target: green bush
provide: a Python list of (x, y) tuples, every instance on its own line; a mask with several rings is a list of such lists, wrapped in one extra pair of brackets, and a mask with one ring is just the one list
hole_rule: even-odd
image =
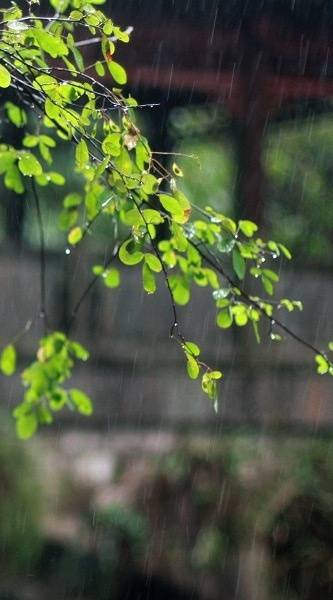
[(41, 498), (33, 468), (33, 461), (22, 444), (16, 438), (13, 427), (2, 415), (0, 427), (0, 564), (6, 572), (19, 573), (24, 573), (38, 555), (39, 539), (38, 523), (40, 515)]

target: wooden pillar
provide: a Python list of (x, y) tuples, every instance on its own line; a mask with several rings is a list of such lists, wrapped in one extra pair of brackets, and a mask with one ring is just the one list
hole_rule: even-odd
[(263, 165), (263, 150), (264, 136), (269, 115), (265, 89), (265, 67), (262, 53), (256, 49), (252, 40), (249, 36), (245, 44), (244, 55), (239, 75), (238, 86), (240, 112), (237, 121), (237, 146), (238, 174), (236, 208), (236, 216), (253, 220), (259, 224), (263, 222), (265, 191), (265, 177)]
[[(21, 245), (23, 235), (23, 231), (25, 211), (25, 194), (17, 194), (12, 190), (4, 188), (3, 192), (5, 211), (5, 228), (6, 240), (10, 243), (18, 247)], [(22, 141), (24, 134), (24, 129), (15, 127), (9, 123), (4, 123), (2, 134), (4, 140), (8, 140), (14, 147), (19, 148), (22, 146)]]

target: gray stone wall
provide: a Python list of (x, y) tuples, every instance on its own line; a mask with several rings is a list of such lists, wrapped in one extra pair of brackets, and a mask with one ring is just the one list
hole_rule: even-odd
[[(98, 283), (82, 306), (72, 331), (72, 337), (85, 344), (92, 354), (92, 360), (75, 370), (75, 385), (81, 386), (94, 398), (95, 410), (91, 425), (118, 426), (122, 425), (170, 427), (188, 425), (209, 426), (217, 430), (229, 423), (253, 423), (268, 426), (287, 424), (303, 424), (311, 428), (330, 427), (333, 423), (332, 378), (316, 376), (312, 354), (290, 339), (280, 343), (271, 342), (267, 330), (259, 347), (250, 329), (224, 331), (215, 327), (215, 309), (208, 289), (196, 290), (189, 305), (178, 310), (184, 336), (201, 344), (206, 363), (221, 369), (225, 376), (220, 388), (220, 407), (217, 417), (209, 401), (201, 392), (199, 383), (188, 380), (182, 354), (178, 346), (169, 339), (169, 329), (172, 322), (172, 313), (164, 282), (161, 277), (158, 294), (146, 296), (140, 283), (140, 268), (121, 269), (122, 285), (118, 290), (108, 290)], [(0, 275), (2, 283), (0, 302), (1, 344), (6, 344), (22, 330), (29, 319), (35, 320), (28, 333), (20, 338), (18, 345), (23, 364), (34, 354), (36, 341), (41, 333), (41, 324), (38, 318), (39, 294), (39, 256), (28, 256), (17, 259), (8, 253), (0, 260)], [(333, 339), (333, 323), (331, 305), (333, 278), (326, 273), (285, 270), (276, 296), (303, 300), (304, 312), (280, 315), (298, 334), (324, 348), (328, 340)], [(47, 273), (48, 291), (48, 309), (52, 327), (59, 328), (70, 313), (90, 277), (89, 266), (96, 262), (90, 256), (49, 256)], [(16, 403), (22, 392), (17, 378), (9, 379), (1, 377), (0, 392), (3, 405)], [(68, 412), (61, 417), (64, 421), (73, 419)], [(78, 422), (82, 425), (84, 421), (81, 417)]]

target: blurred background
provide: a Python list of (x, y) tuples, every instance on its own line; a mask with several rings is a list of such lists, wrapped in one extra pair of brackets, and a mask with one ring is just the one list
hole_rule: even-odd
[[(141, 292), (140, 273), (123, 271), (120, 265), (122, 284), (116, 291), (96, 285), (81, 307), (71, 336), (88, 347), (93, 358), (75, 372), (75, 383), (94, 399), (94, 414), (88, 420), (66, 412), (28, 443), (16, 441), (9, 412), (22, 396), (19, 378), (0, 380), (2, 407), (0, 446), (0, 600), (78, 599), (97, 600), (218, 600), (333, 599), (333, 411), (332, 382), (315, 374), (313, 356), (289, 339), (278, 344), (269, 332), (258, 347), (251, 331), (218, 331), (214, 303), (205, 288), (195, 292), (189, 305), (179, 310), (186, 337), (200, 342), (207, 361), (224, 372), (218, 415), (195, 382), (188, 380), (178, 348), (169, 339), (171, 311), (163, 283), (154, 297)], [(184, 154), (176, 160), (185, 173), (183, 189), (200, 208), (209, 204), (235, 218), (250, 218), (262, 224), (263, 236), (285, 243), (293, 253), (292, 264), (281, 263), (277, 296), (302, 300), (305, 311), (283, 318), (301, 336), (323, 349), (333, 337), (332, 300), (333, 214), (333, 61), (330, 53), (333, 39), (333, 2), (322, 0), (148, 0), (114, 0), (107, 8), (118, 25), (134, 27), (131, 44), (119, 50), (118, 57), (129, 73), (128, 89), (141, 103), (158, 104), (138, 111), (139, 123), (166, 164), (172, 151)], [(91, 278), (91, 268), (108, 253), (110, 235), (107, 222), (96, 223), (94, 231), (79, 248), (66, 255), (66, 235), (58, 229), (59, 208), (67, 192), (80, 189), (81, 181), (73, 168), (73, 152), (59, 142), (55, 166), (67, 179), (65, 186), (40, 188), (47, 246), (48, 312), (53, 329), (66, 329), (77, 300)], [(9, 343), (39, 311), (39, 240), (34, 209), (29, 193), (22, 196), (1, 188), (1, 344)], [(21, 368), (33, 357), (42, 328), (38, 322), (18, 340)], [(2, 114), (1, 133), (19, 147), (25, 130), (12, 128)], [(89, 48), (89, 60), (94, 61), (94, 47)]]

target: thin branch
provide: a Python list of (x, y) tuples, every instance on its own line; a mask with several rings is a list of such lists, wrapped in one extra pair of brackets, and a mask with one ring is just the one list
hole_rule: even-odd
[[(78, 41), (75, 44), (76, 47), (84, 47), (93, 44), (99, 43), (103, 40), (101, 39), (103, 38), (100, 37), (96, 38), (92, 38)], [(128, 26), (124, 31), (123, 33), (130, 35), (133, 31), (133, 26)], [(119, 40), (116, 36), (112, 36), (108, 39), (113, 42), (115, 42)]]
[(158, 260), (161, 266), (165, 281), (168, 291), (170, 297), (173, 315), (173, 323), (170, 329), (170, 335), (171, 339), (174, 335), (176, 329), (177, 331), (177, 335), (184, 343), (184, 339), (178, 328), (179, 326), (178, 317), (177, 312), (176, 305), (171, 287), (167, 270), (161, 256), (157, 245), (149, 230), (149, 227), (142, 210), (141, 209), (133, 194), (131, 197), (139, 213), (145, 224), (147, 233), (149, 237), (151, 245)]
[[(94, 287), (96, 283), (100, 277), (100, 275), (95, 275), (86, 287), (77, 301), (72, 311), (72, 312), (67, 329), (67, 333), (69, 333), (72, 327), (80, 309), (83, 303), (93, 287)], [(104, 270), (108, 268), (117, 257), (120, 246), (127, 238), (120, 242), (116, 242), (110, 257), (104, 264)]]

